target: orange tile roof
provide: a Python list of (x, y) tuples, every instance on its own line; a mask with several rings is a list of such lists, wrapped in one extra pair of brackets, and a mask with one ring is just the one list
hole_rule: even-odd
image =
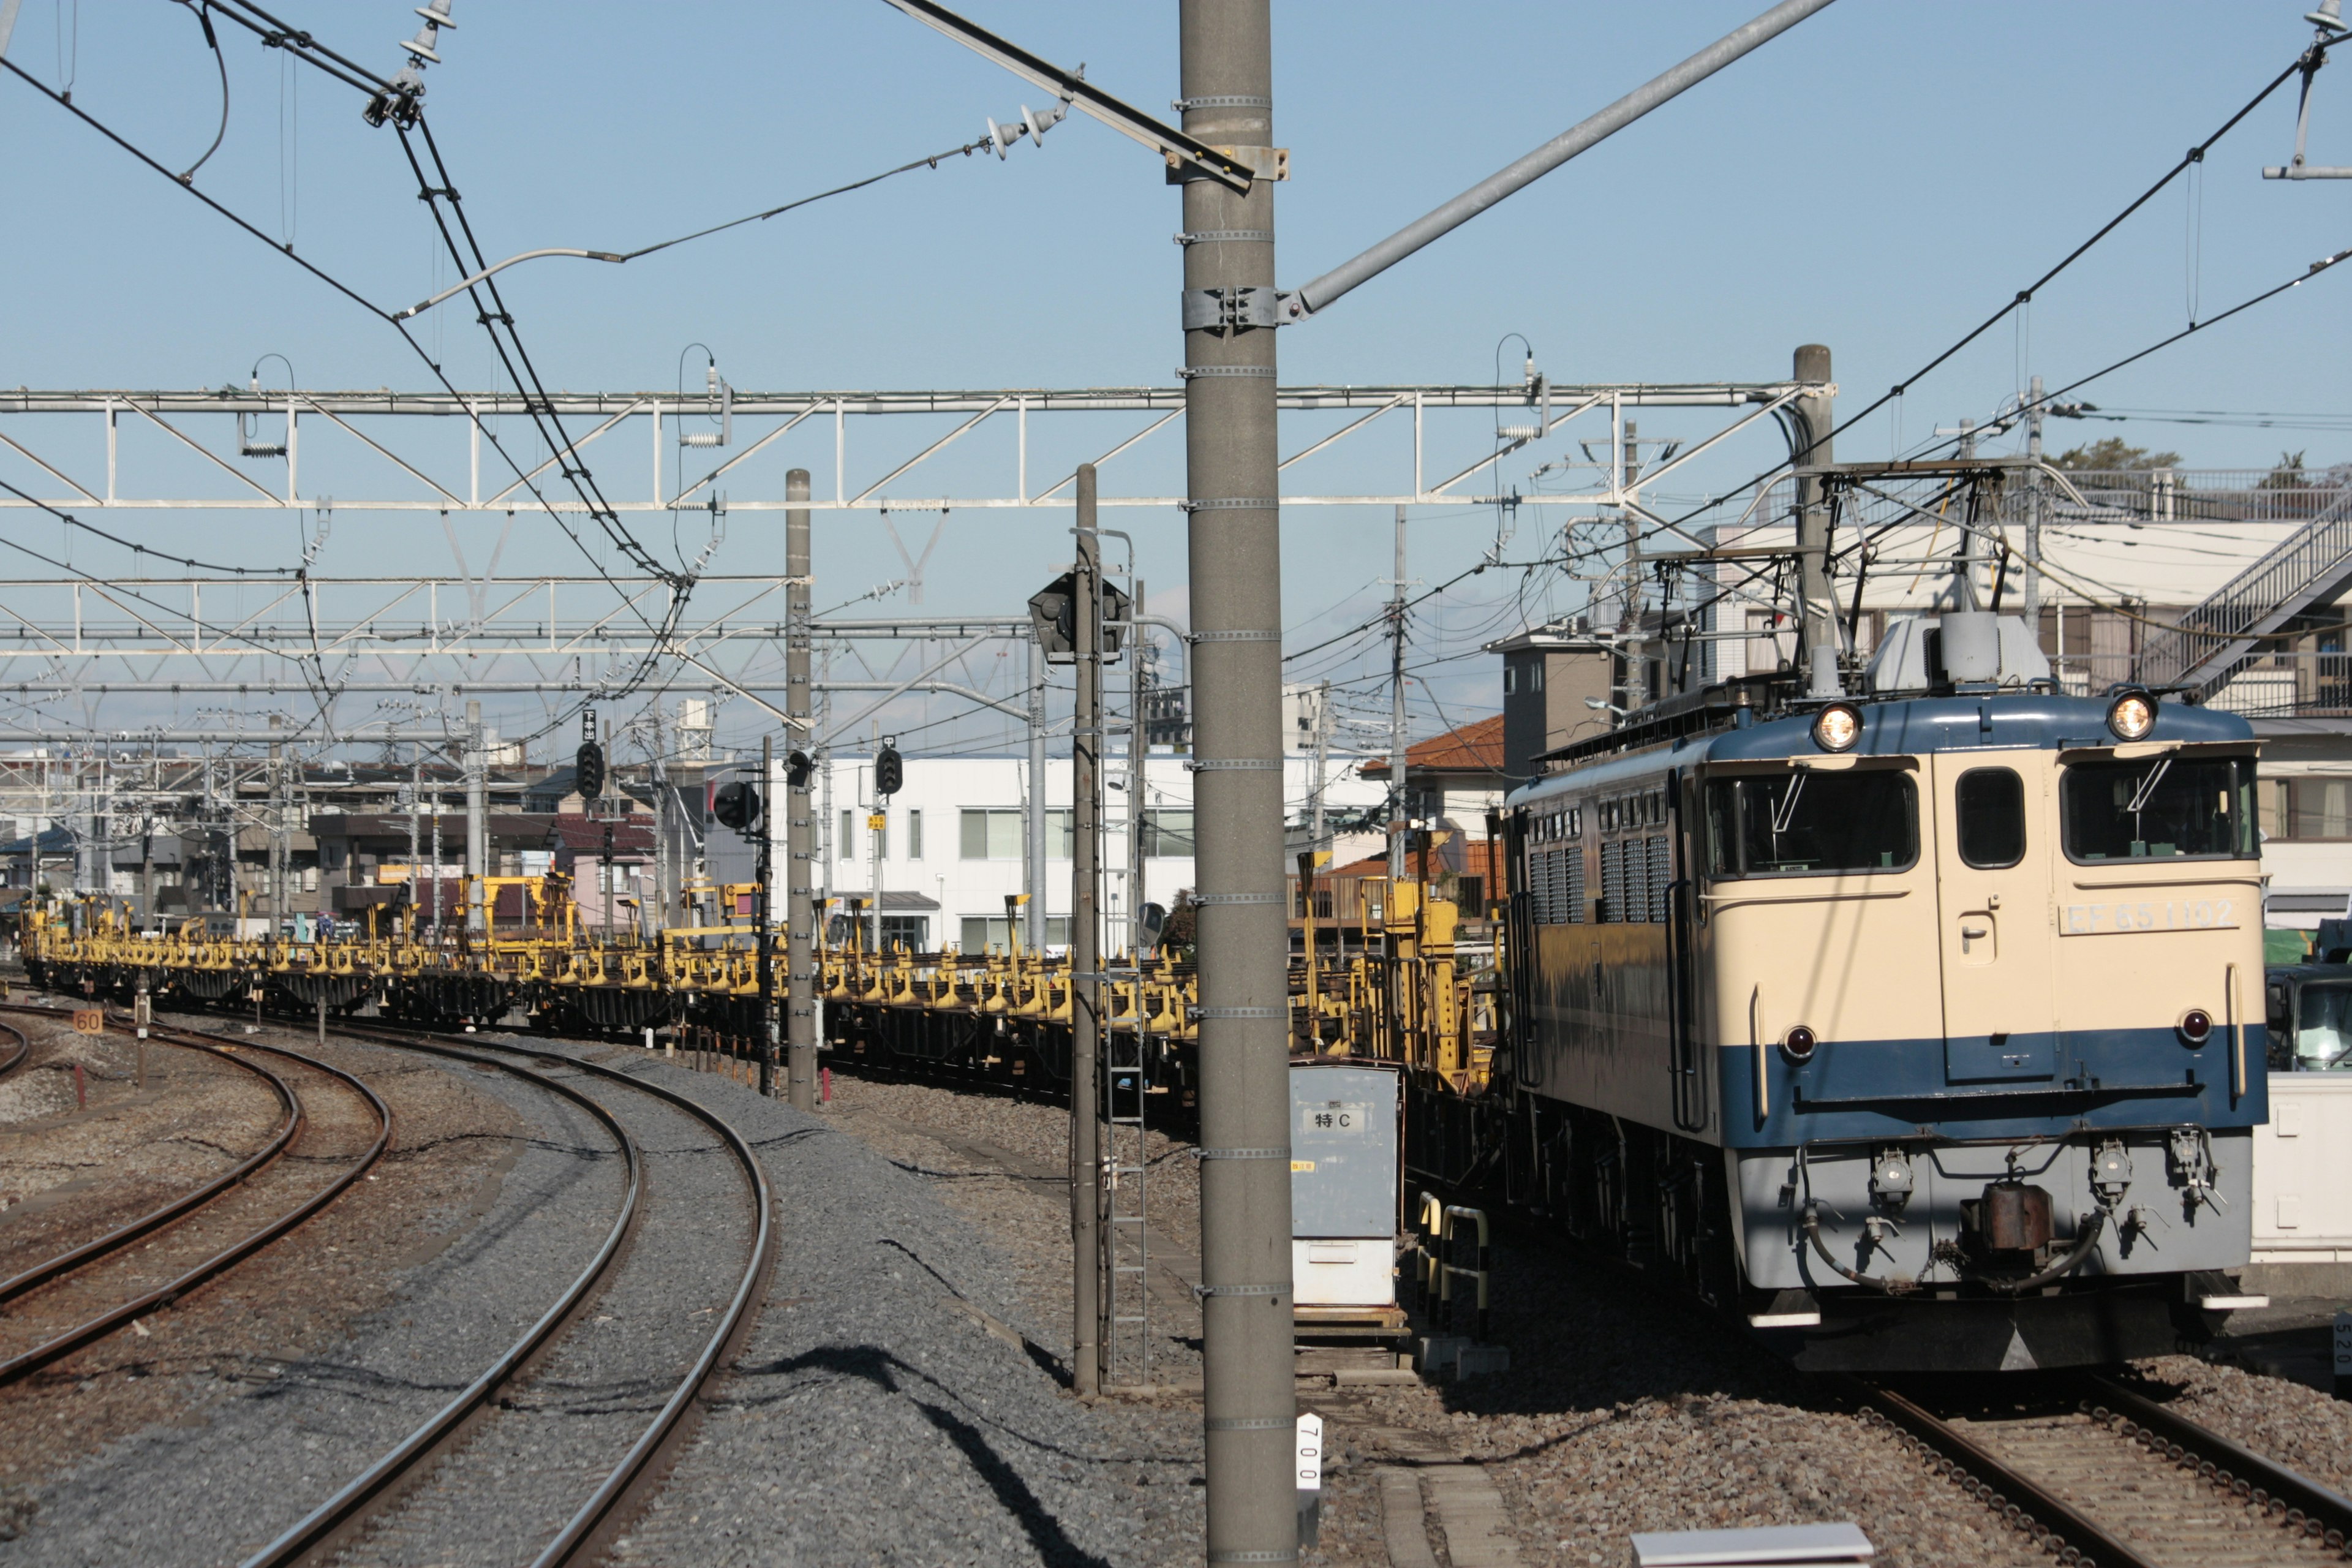
[[(1499, 888), (1504, 864), (1504, 840), (1466, 838), (1460, 843), (1465, 856), (1465, 875), (1486, 877), (1489, 888)], [(1388, 859), (1382, 855), (1318, 871), (1316, 879), (1318, 886), (1328, 886), (1333, 879), (1384, 878), (1388, 873)]]
[[(1501, 773), (1504, 766), (1504, 718), (1499, 713), (1407, 747), (1407, 773), (1423, 771)], [(1364, 762), (1360, 770), (1365, 776), (1385, 776), (1390, 765), (1385, 757)]]

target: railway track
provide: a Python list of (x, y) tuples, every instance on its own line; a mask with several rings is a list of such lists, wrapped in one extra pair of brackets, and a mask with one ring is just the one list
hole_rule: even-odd
[[(260, 1147), (223, 1173), (157, 1207), (18, 1271), (0, 1283), (0, 1303), (8, 1309), (0, 1335), (0, 1385), (17, 1381), (150, 1312), (176, 1301), (301, 1225), (349, 1188), (379, 1159), (392, 1138), (393, 1114), (370, 1086), (341, 1068), (292, 1050), (249, 1041), (229, 1042), (178, 1030), (151, 1028), (150, 1039), (210, 1055), (255, 1075), (271, 1089), (283, 1113)], [(298, 1083), (355, 1098), (375, 1126), (362, 1146), (340, 1154), (310, 1149), (318, 1142)], [(286, 1157), (294, 1150), (312, 1158), (341, 1163), (323, 1179)], [(54, 1008), (5, 1004), (6, 1012), (55, 1017)], [(267, 1054), (275, 1065), (248, 1058), (247, 1051)]]
[(29, 1038), (24, 1031), (4, 1022), (0, 1022), (0, 1036), (5, 1036), (8, 1043), (0, 1046), (0, 1077), (4, 1077), (23, 1064), (28, 1058), (30, 1047)]
[[(247, 1562), (246, 1568), (331, 1561), (361, 1563), (439, 1557), (455, 1544), (547, 1567), (591, 1557), (660, 1478), (708, 1388), (756, 1319), (772, 1255), (772, 1199), (756, 1152), (729, 1123), (684, 1095), (604, 1065), (562, 1053), (467, 1036), (462, 1044), (404, 1032), (345, 1026), (347, 1037), (504, 1072), (565, 1101), (604, 1131), (621, 1170), (612, 1220), (586, 1266), (526, 1331), (446, 1405)], [(732, 1164), (746, 1230), (740, 1272), (719, 1263), (712, 1165)], [(625, 1092), (608, 1098), (589, 1092), (581, 1080)], [(627, 1328), (606, 1336), (600, 1326), (617, 1319)], [(526, 1497), (516, 1485), (524, 1477), (537, 1491)]]
[(2068, 1374), (1987, 1388), (1980, 1383), (1960, 1396), (1907, 1394), (1878, 1383), (1855, 1384), (1855, 1395), (1870, 1414), (1906, 1437), (1935, 1468), (2028, 1533), (2060, 1563), (2111, 1568), (2281, 1568), (2289, 1563), (2340, 1563), (2352, 1554), (2352, 1501), (2103, 1376)]

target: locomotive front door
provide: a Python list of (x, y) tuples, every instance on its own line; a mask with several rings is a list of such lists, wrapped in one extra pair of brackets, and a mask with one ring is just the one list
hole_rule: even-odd
[(2048, 771), (2029, 752), (2007, 766), (1999, 753), (1930, 752), (1930, 804), (1922, 822), (1923, 838), (1932, 846), (1937, 879), (1947, 1081), (1956, 1083), (2050, 1079), (2055, 1073), (2050, 816), (2044, 792)]

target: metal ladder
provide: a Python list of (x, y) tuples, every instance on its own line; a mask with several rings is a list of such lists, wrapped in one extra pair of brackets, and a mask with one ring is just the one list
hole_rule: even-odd
[[(1103, 1160), (1105, 1173), (1105, 1276), (1103, 1339), (1108, 1382), (1140, 1386), (1150, 1384), (1151, 1352), (1146, 1201), (1149, 1152), (1145, 1121), (1147, 1086), (1143, 1055), (1146, 1046), (1140, 1014), (1141, 977), (1139, 965), (1135, 973), (1138, 1016), (1132, 1032), (1105, 1031), (1103, 1084)], [(1129, 1347), (1133, 1374), (1122, 1376), (1123, 1348)]]

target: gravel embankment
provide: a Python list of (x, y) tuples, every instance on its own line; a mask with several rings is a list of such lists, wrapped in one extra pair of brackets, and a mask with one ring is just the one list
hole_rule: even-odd
[(1058, 1357), (1066, 1354), (1066, 1318), (1040, 1317), (999, 1234), (971, 1224), (943, 1198), (963, 1188), (961, 1160), (868, 1147), (834, 1111), (809, 1118), (715, 1077), (688, 1075), (688, 1091), (719, 1109), (764, 1152), (781, 1202), (780, 1255), (769, 1307), (739, 1366), (664, 1491), (614, 1553), (627, 1563), (1171, 1563), (1200, 1561), (1197, 1415), (1138, 1406), (1083, 1406), (1062, 1391)]
[(2169, 1387), (2179, 1390), (2169, 1407), (2203, 1426), (2339, 1492), (2352, 1496), (2352, 1404), (2337, 1401), (2328, 1394), (2294, 1383), (2181, 1355), (2138, 1363), (2137, 1369), (2152, 1385), (2146, 1392), (2161, 1398)]
[[(46, 1019), (14, 1014), (0, 1016), (26, 1033), (32, 1045), (26, 1061), (0, 1082), (0, 1278), (47, 1259), (149, 1211), (225, 1171), (263, 1144), (284, 1113), (277, 1097), (265, 1079), (202, 1051), (151, 1043), (142, 1085), (135, 1040), (121, 1036), (83, 1037)], [(85, 1106), (78, 1105), (74, 1067), (79, 1066)]]
[(310, 1221), (184, 1301), (12, 1388), (0, 1403), (0, 1536), (12, 1563), (233, 1563), (373, 1458), (449, 1395), (449, 1368), (486, 1363), (546, 1300), (536, 1277), (583, 1260), (531, 1216), (595, 1171), (567, 1147), (596, 1131), (548, 1123), (544, 1093), (500, 1077), (429, 1066), (411, 1055), (338, 1041), (322, 1054), (371, 1083), (394, 1110), (396, 1141), (374, 1172)]

